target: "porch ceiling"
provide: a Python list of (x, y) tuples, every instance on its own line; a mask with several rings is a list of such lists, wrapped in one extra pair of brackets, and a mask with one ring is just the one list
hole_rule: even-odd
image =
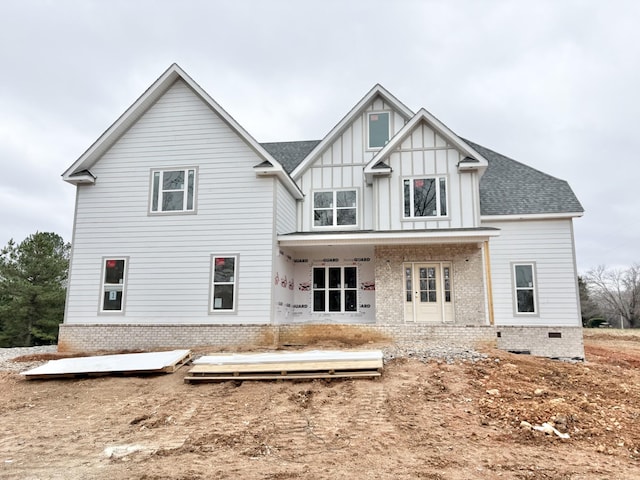
[(459, 229), (434, 229), (403, 231), (368, 231), (316, 232), (298, 232), (279, 235), (278, 240), (279, 245), (284, 247), (305, 246), (359, 245), (404, 245), (427, 244), (445, 244), (478, 243), (500, 235), (500, 230), (496, 228), (461, 228)]

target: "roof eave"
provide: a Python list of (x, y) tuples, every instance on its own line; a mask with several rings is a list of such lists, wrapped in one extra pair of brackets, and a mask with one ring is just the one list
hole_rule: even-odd
[(461, 230), (406, 231), (400, 232), (347, 232), (309, 234), (307, 233), (278, 235), (278, 244), (283, 247), (306, 246), (358, 245), (385, 245), (430, 244), (445, 244), (478, 243), (500, 235), (500, 230), (493, 228), (480, 228), (467, 231)]
[(293, 180), (281, 167), (273, 166), (258, 165), (253, 168), (257, 176), (262, 177), (274, 176), (279, 179), (292, 196), (297, 200), (301, 200), (304, 198), (304, 194)]
[(578, 211), (573, 212), (538, 213), (520, 214), (490, 215), (481, 215), (481, 221), (487, 222), (498, 221), (536, 220), (563, 219), (583, 217), (584, 212)]

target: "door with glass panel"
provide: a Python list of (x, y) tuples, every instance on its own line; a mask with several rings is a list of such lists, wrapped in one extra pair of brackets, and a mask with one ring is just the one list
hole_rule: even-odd
[(447, 263), (415, 263), (404, 265), (405, 322), (453, 322), (453, 313), (451, 289), (452, 285), (451, 266)]

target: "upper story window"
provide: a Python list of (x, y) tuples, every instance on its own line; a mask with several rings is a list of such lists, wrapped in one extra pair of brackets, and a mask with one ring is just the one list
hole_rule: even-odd
[(405, 179), (403, 184), (404, 186), (404, 218), (425, 217), (438, 217), (447, 215), (447, 206), (446, 177), (428, 177), (424, 178)]
[(367, 117), (368, 121), (368, 149), (376, 149), (384, 147), (390, 138), (390, 116), (389, 112), (374, 112), (372, 113), (368, 113)]
[(516, 314), (537, 314), (536, 297), (536, 291), (535, 268), (533, 263), (527, 264), (514, 264), (513, 268), (515, 295), (515, 306)]
[(193, 212), (195, 208), (196, 168), (186, 168), (188, 169), (165, 170), (152, 170), (151, 202), (150, 211), (153, 213), (168, 212)]
[(337, 190), (335, 191), (328, 191), (314, 192), (313, 197), (313, 205), (314, 227), (324, 227), (353, 226), (357, 225), (357, 194), (356, 190)]

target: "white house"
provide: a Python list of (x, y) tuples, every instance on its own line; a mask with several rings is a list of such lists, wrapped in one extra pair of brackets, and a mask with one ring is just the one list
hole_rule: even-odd
[(413, 112), (379, 84), (372, 88), (321, 141), (259, 143), (175, 63), (62, 175), (64, 180), (76, 186), (77, 194), (67, 303), (59, 349), (78, 350), (269, 344), (276, 338), (298, 343), (347, 331), (359, 338), (385, 338), (399, 342), (447, 341), (457, 345), (496, 339), (500, 348), (554, 357), (583, 358), (583, 350), (572, 221), (584, 211), (568, 184), (458, 136), (425, 109)]

